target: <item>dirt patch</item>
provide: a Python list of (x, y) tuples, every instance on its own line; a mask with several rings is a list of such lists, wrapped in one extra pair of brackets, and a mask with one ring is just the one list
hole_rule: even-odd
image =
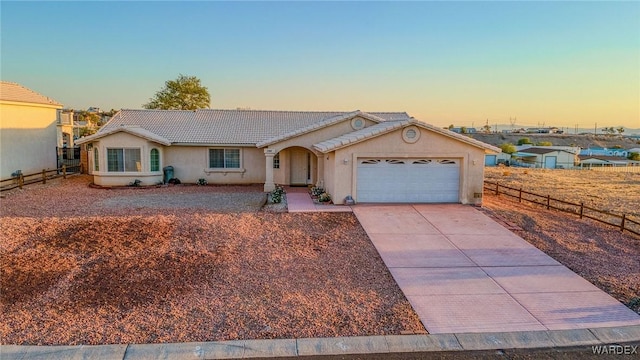
[(586, 205), (597, 209), (614, 213), (631, 215), (640, 222), (640, 173), (623, 173), (603, 172), (592, 170), (561, 170), (539, 169), (527, 169), (512, 167), (486, 167), (485, 172), (485, 179), (505, 185), (546, 196), (578, 203), (582, 202)]
[(512, 224), (512, 231), (615, 298), (640, 313), (640, 305), (636, 300), (640, 295), (640, 238), (627, 232), (623, 233), (608, 226), (587, 219), (583, 219), (558, 211), (548, 210), (540, 206), (515, 202), (503, 196), (490, 195), (485, 192), (483, 203), (483, 210), (502, 221)]
[[(424, 332), (424, 327), (396, 284), (357, 220), (351, 213), (325, 213), (299, 214), (256, 212), (221, 213), (207, 208), (168, 209), (151, 207), (135, 208), (128, 205), (96, 206), (129, 191), (135, 196), (174, 191), (193, 194), (215, 192), (213, 187), (195, 187), (112, 191), (88, 188), (86, 181), (78, 180), (15, 192), (2, 199), (3, 211), (0, 222), (4, 233), (0, 245), (0, 300), (3, 320), (0, 324), (0, 337), (3, 344), (71, 344), (145, 343), (396, 334), (403, 332)], [(218, 187), (221, 192), (233, 193), (232, 187)]]

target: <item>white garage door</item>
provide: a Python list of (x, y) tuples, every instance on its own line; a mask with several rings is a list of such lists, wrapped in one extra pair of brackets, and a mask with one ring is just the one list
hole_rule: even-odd
[(460, 160), (455, 159), (431, 159), (427, 158), (405, 159), (373, 159), (366, 158), (358, 160), (357, 187), (357, 201), (381, 203), (387, 202), (408, 203), (459, 203)]

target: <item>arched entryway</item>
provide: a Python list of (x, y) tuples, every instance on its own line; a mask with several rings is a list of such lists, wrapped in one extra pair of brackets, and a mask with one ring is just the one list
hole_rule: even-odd
[(312, 184), (316, 184), (322, 180), (320, 175), (322, 171), (323, 164), (317, 154), (307, 148), (300, 146), (292, 146), (279, 149), (277, 148), (264, 148), (266, 162), (265, 183), (265, 191), (270, 191), (274, 189), (276, 184), (295, 186), (306, 186)]

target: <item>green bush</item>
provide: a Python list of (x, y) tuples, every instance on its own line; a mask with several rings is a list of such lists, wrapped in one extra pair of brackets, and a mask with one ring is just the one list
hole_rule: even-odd
[(512, 154), (516, 152), (517, 150), (515, 146), (513, 144), (509, 143), (504, 143), (499, 146), (504, 153), (508, 154)]
[(315, 187), (315, 186), (311, 188), (311, 192), (312, 196), (316, 196), (316, 197), (321, 195), (321, 194), (325, 193), (325, 190), (321, 187)]
[(518, 140), (517, 145), (533, 144), (529, 138), (522, 138)]
[(329, 194), (325, 192), (321, 194), (320, 194), (318, 198), (318, 201), (321, 202), (327, 202), (331, 201), (331, 198)]
[(270, 193), (271, 202), (274, 203), (281, 203), (282, 201), (282, 196), (284, 193), (284, 189), (280, 186), (276, 186), (276, 188), (272, 191)]
[(206, 179), (202, 178), (201, 178), (197, 180), (196, 184), (202, 186), (207, 185), (208, 183)]

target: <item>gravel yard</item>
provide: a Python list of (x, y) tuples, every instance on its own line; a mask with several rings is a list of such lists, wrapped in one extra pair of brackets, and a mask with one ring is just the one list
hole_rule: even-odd
[(526, 203), (519, 203), (503, 196), (496, 196), (488, 192), (484, 192), (483, 210), (493, 217), (510, 222), (518, 227), (514, 232), (532, 244), (632, 309), (640, 313), (640, 238), (627, 232), (622, 233), (614, 228), (588, 219), (582, 219), (559, 211), (547, 210), (543, 207)]
[(265, 198), (260, 186), (179, 186), (163, 188), (110, 190), (88, 188), (89, 177), (78, 176), (3, 193), (0, 223), (3, 233), (0, 249), (2, 321), (0, 325), (0, 336), (2, 344), (89, 344), (183, 342), (249, 339), (397, 334), (404, 332), (424, 332), (424, 327), (399, 289), (354, 215), (350, 213), (317, 213), (301, 214), (273, 213), (259, 210)]

